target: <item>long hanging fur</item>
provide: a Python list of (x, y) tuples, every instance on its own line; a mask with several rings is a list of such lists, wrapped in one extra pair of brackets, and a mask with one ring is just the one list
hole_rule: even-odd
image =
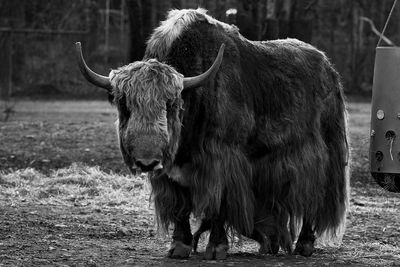
[(345, 222), (348, 200), (348, 146), (346, 134), (346, 114), (342, 87), (338, 75), (325, 55), (310, 45), (293, 39), (259, 42), (252, 42), (240, 35), (236, 27), (225, 24), (209, 17), (203, 9), (171, 11), (167, 19), (155, 30), (148, 42), (145, 58), (155, 58), (172, 66), (185, 76), (197, 75), (207, 69), (213, 61), (222, 42), (226, 44), (224, 59), (215, 79), (207, 85), (188, 92), (182, 91), (183, 110), (181, 116), (182, 126), (174, 163), (178, 167), (185, 167), (183, 184), (191, 193), (184, 195), (181, 190), (165, 180), (152, 180), (156, 210), (162, 224), (173, 222), (172, 214), (181, 207), (184, 213), (189, 209), (197, 215), (206, 217), (221, 216), (231, 228), (242, 234), (249, 236), (256, 229), (270, 235), (277, 234), (280, 245), (290, 252), (301, 221), (308, 220), (319, 236), (335, 236), (340, 232)]

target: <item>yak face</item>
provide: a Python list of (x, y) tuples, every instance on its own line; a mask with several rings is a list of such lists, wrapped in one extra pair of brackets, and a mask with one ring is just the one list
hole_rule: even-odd
[(118, 109), (117, 132), (118, 130), (121, 151), (125, 162), (132, 171), (136, 169), (146, 172), (161, 169), (164, 167), (170, 167), (177, 149), (180, 133), (181, 123), (179, 114), (183, 103), (180, 96), (183, 89), (183, 76), (170, 66), (159, 62), (155, 59), (151, 59), (146, 61), (138, 61), (122, 67), (116, 70), (111, 71), (110, 78), (114, 103)]

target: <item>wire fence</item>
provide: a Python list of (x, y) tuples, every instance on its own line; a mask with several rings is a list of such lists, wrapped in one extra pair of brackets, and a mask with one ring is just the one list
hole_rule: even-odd
[(81, 30), (58, 30), (4, 27), (0, 29), (0, 95), (3, 100), (11, 97), (50, 98), (102, 97), (103, 93), (85, 81), (77, 67), (74, 51), (74, 44), (78, 41), (82, 42), (84, 55), (93, 70), (107, 75), (111, 68), (125, 63), (127, 51), (124, 39), (127, 34), (127, 29), (125, 25), (123, 0), (120, 9), (111, 9), (109, 0), (103, 9), (97, 9), (97, 13), (82, 12), (82, 8), (86, 8), (86, 2), (82, 0), (82, 5), (71, 10), (69, 16), (76, 17), (83, 13), (88, 17), (80, 19), (85, 23), (76, 23)]

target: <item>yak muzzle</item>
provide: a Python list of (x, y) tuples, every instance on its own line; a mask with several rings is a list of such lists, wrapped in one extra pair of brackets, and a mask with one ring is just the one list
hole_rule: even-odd
[(135, 163), (136, 167), (138, 168), (143, 172), (147, 172), (159, 170), (163, 168), (163, 165), (162, 165), (160, 160), (156, 159), (137, 159)]

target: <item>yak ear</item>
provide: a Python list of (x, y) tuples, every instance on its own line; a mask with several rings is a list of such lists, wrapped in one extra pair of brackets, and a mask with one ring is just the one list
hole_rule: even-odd
[(110, 93), (112, 90), (112, 86), (109, 77), (98, 74), (91, 70), (87, 65), (83, 57), (82, 51), (81, 44), (80, 42), (76, 42), (75, 45), (75, 52), (77, 59), (79, 68), (81, 72), (86, 79), (88, 81), (93, 84), (97, 86), (105, 89)]
[(184, 90), (201, 86), (207, 83), (211, 77), (215, 77), (214, 76), (219, 69), (220, 66), (222, 62), (224, 51), (225, 45), (224, 43), (220, 46), (218, 54), (214, 62), (210, 68), (205, 72), (197, 76), (191, 77), (185, 77), (183, 80), (183, 84)]

